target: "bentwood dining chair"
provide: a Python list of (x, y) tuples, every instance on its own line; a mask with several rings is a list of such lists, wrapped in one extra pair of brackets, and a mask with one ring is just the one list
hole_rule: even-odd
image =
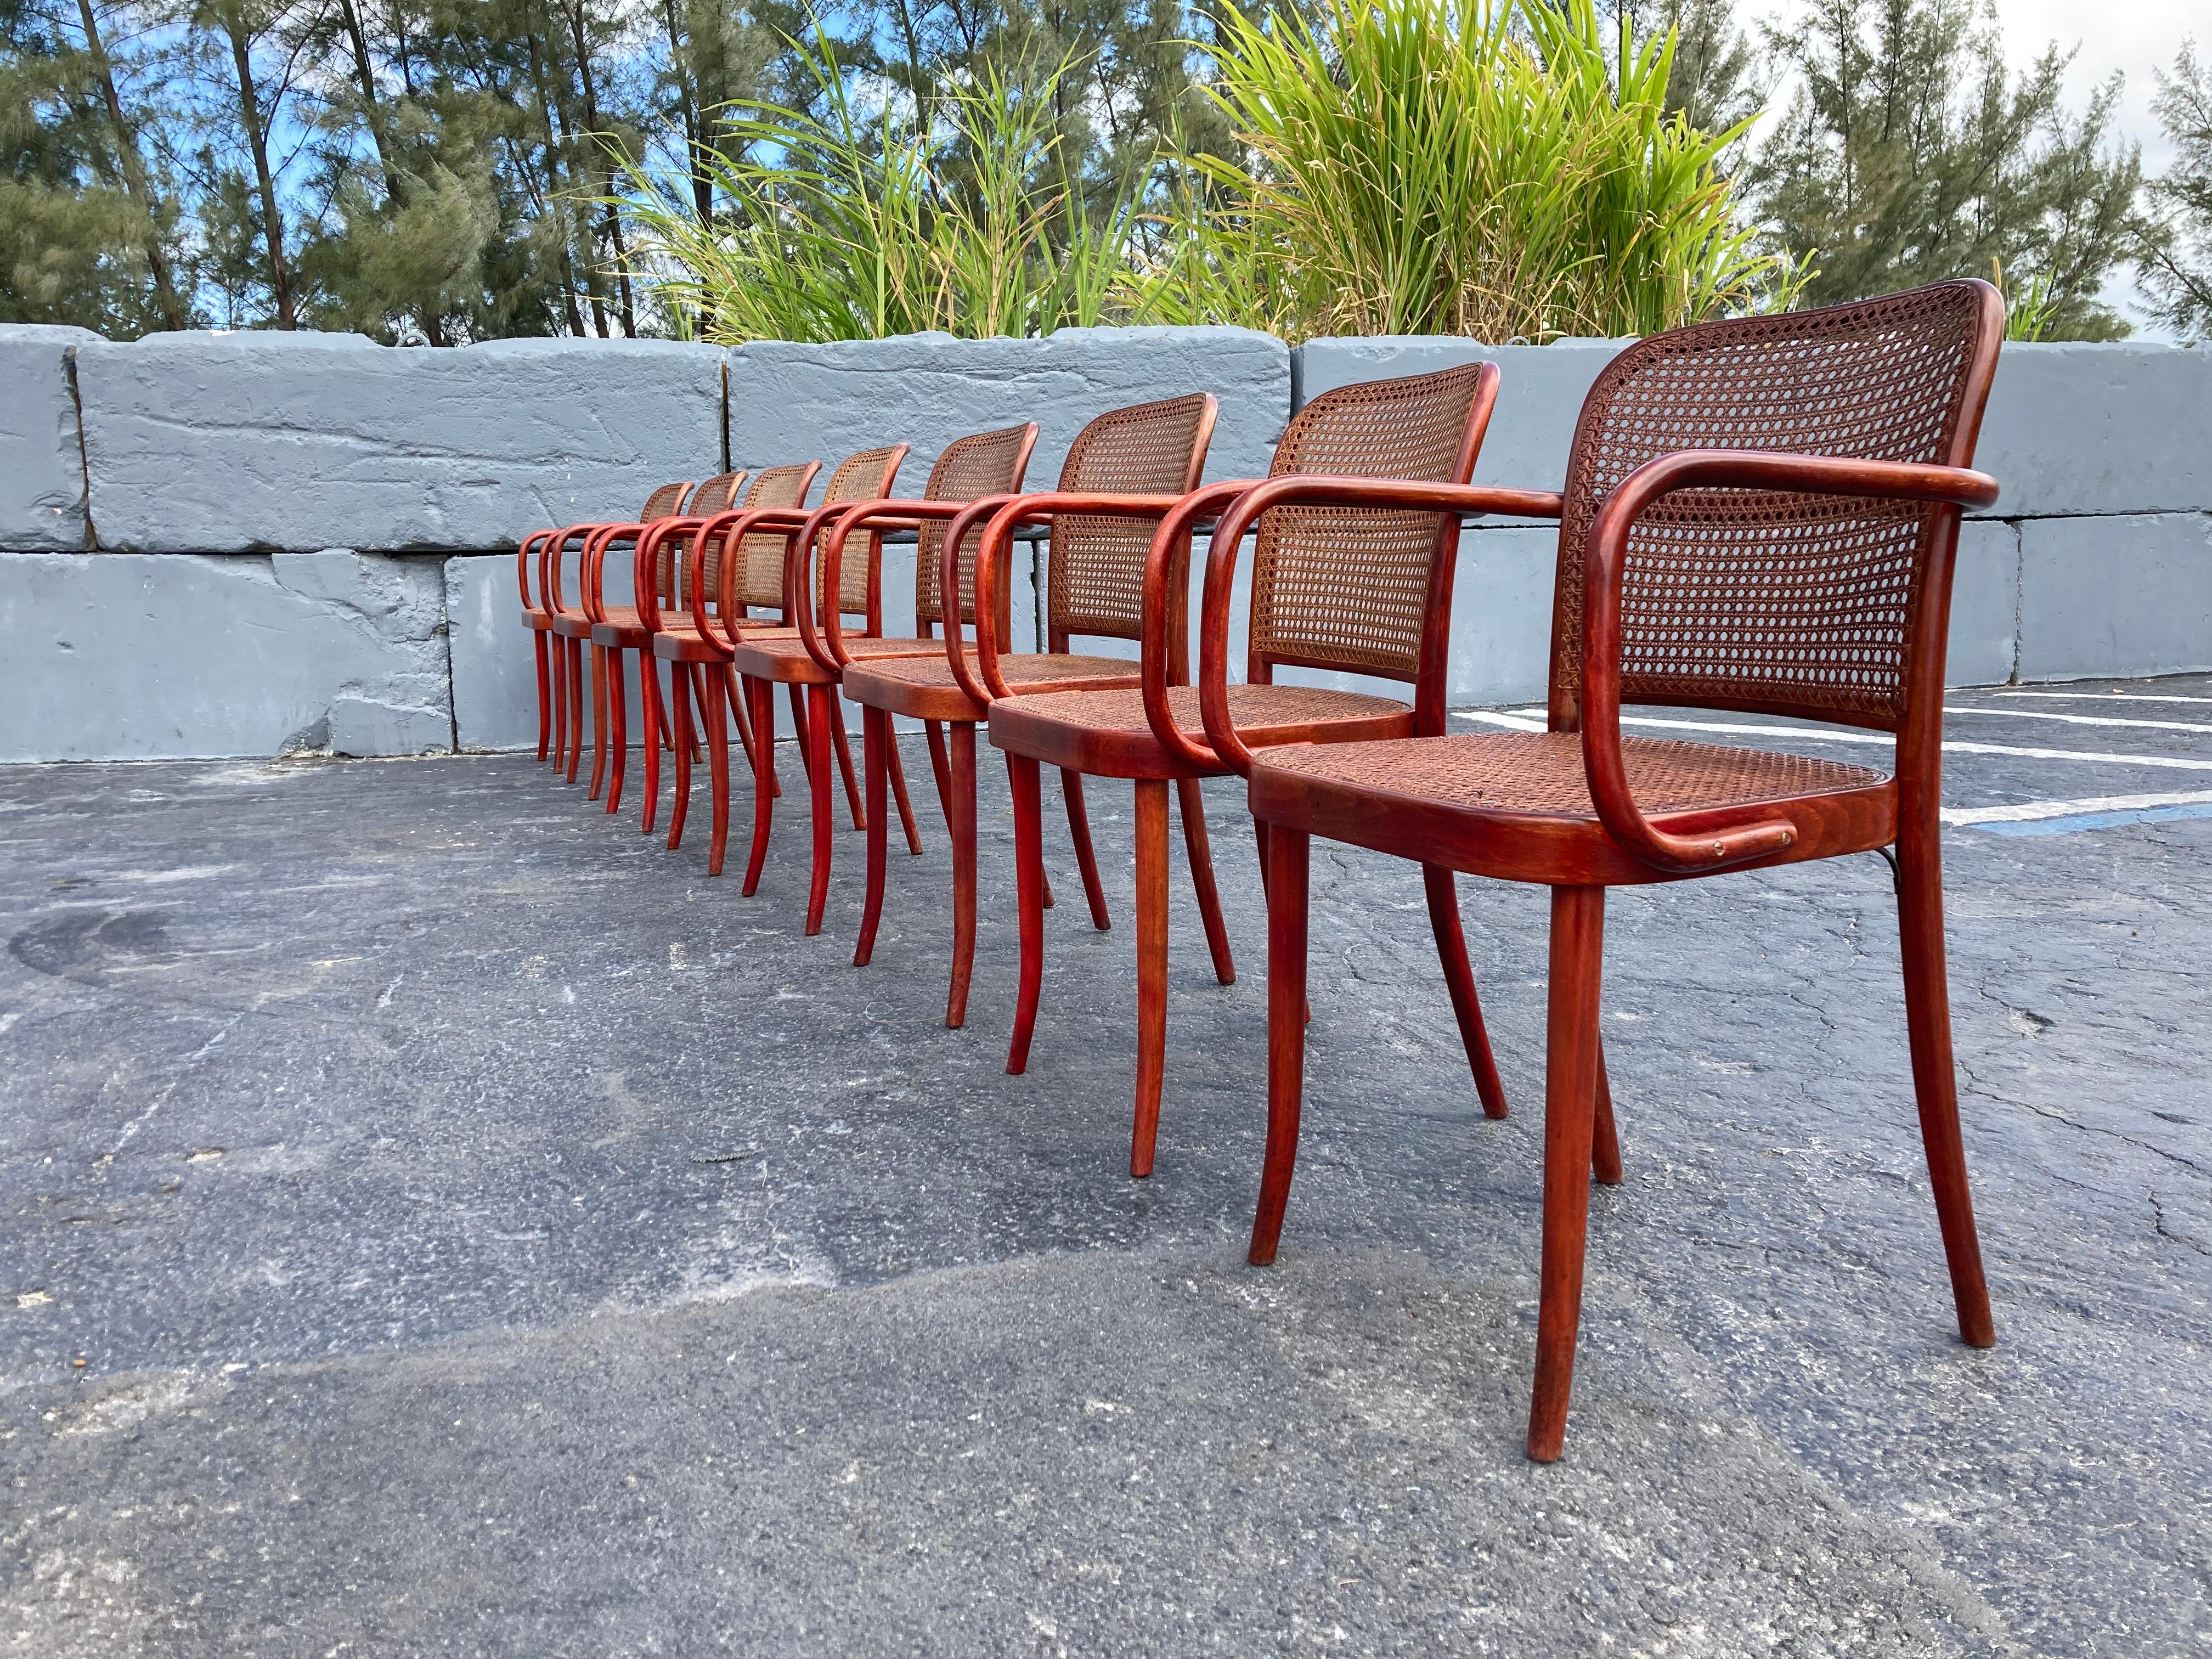
[[(936, 654), (854, 663), (843, 670), (844, 693), (884, 736), (875, 752), (885, 753), (892, 715), (945, 724), (951, 733), (945, 795), (952, 851), (953, 960), (945, 1024), (963, 1025), (974, 957), (977, 866), (975, 732), (998, 700), (1069, 690), (1136, 684), (1139, 665), (1126, 659), (1070, 652), (1075, 637), (1139, 638), (1142, 580), (1152, 522), (1198, 486), (1218, 409), (1212, 395), (1201, 393), (1109, 411), (1091, 420), (1075, 437), (1054, 493), (975, 502), (947, 526), (944, 541), (955, 553), (939, 561), (944, 641)], [(998, 578), (987, 549), (971, 562), (959, 556), (987, 520), (1006, 519), (1000, 545), (1007, 545), (1016, 526), (1050, 526), (1045, 651), (1011, 653), (1010, 582)], [(1229, 971), (1200, 805), (1194, 792), (1182, 799), (1189, 863), (1210, 937), (1221, 942), (1216, 963)], [(1096, 926), (1108, 923), (1078, 777), (1066, 777), (1066, 796), (1073, 836)], [(884, 860), (873, 854), (855, 964), (869, 961), (882, 908)], [(970, 665), (961, 624), (975, 624), (978, 663)]]
[[(1375, 507), (1559, 516), (1547, 730), (1423, 736), (1394, 742), (1250, 750), (1237, 730), (1214, 634), (1204, 640), (1200, 705), (1211, 747), (1248, 776), (1252, 812), (1268, 829), (1268, 1144), (1249, 1257), (1262, 1265), (1275, 1255), (1295, 1158), (1303, 1083), (1310, 842), (1316, 835), (1436, 866), (1552, 889), (1539, 1314), (1528, 1454), (1551, 1462), (1562, 1451), (1577, 1330), (1593, 1152), (1619, 1177), (1597, 1034), (1606, 889), (1689, 879), (1894, 848), (1908, 1038), (1922, 1134), (1962, 1339), (1978, 1347), (1995, 1342), (1958, 1117), (1945, 971), (1939, 815), (1946, 635), (1961, 508), (1993, 503), (1996, 481), (1969, 469), (2006, 322), (2002, 298), (1986, 283), (1957, 281), (1863, 303), (1694, 326), (1633, 343), (1601, 374), (1585, 402), (1558, 498), (1467, 488), (1281, 478), (1250, 491), (1225, 514), (1208, 579), (1209, 617), (1226, 538), (1264, 513)], [(1623, 704), (1698, 705), (1894, 733), (1893, 774), (1802, 755), (1622, 735)]]
[[(1233, 718), (1247, 744), (1355, 742), (1444, 729), (1446, 655), (1458, 518), (1430, 511), (1288, 507), (1260, 518), (1250, 595), (1245, 684), (1227, 690)], [(1140, 685), (1019, 697), (991, 704), (990, 741), (1007, 755), (1015, 818), (1022, 964), (1007, 1071), (1024, 1072), (1037, 1013), (1043, 951), (1040, 768), (1133, 781), (1135, 799), (1138, 1012), (1132, 1174), (1152, 1172), (1164, 1083), (1167, 1002), (1167, 793), (1170, 781), (1182, 792), (1188, 823), (1200, 780), (1230, 770), (1204, 744), (1197, 690), (1185, 684), (1188, 532), (1251, 486), (1248, 483), (1203, 490), (1166, 515), (1152, 539), (1143, 587), (1146, 611)], [(1487, 362), (1425, 375), (1346, 386), (1316, 396), (1292, 421), (1275, 450), (1270, 477), (1324, 473), (1463, 483), (1470, 476), (1498, 395), (1498, 369)], [(1484, 1104), (1496, 1116), (1506, 1109), (1486, 1036), (1449, 870), (1425, 870), (1429, 908), (1449, 993)], [(1273, 683), (1277, 668), (1317, 669), (1410, 684), (1413, 702), (1356, 690)], [(1217, 968), (1227, 966), (1226, 939), (1216, 945)]]
[[(702, 564), (692, 591), (690, 629), (687, 634), (666, 633), (655, 641), (655, 650), (719, 653), (720, 666), (703, 671), (705, 743), (710, 773), (711, 830), (708, 872), (720, 875), (726, 850), (730, 801), (726, 717), (731, 709), (750, 710), (757, 784), (771, 797), (781, 792), (775, 775), (773, 702), (745, 696), (739, 678), (749, 672), (746, 647), (756, 636), (786, 639), (793, 612), (786, 592), (785, 564), (795, 549), (802, 549), (821, 523), (833, 522), (857, 506), (887, 495), (908, 450), (903, 443), (854, 454), (837, 466), (812, 514), (787, 511), (740, 520), (740, 544), (748, 552), (742, 575), (735, 560), (724, 560), (710, 590)], [(842, 718), (835, 705), (808, 710), (793, 685), (792, 708), (800, 750), (814, 787), (818, 833), (827, 828), (829, 790), (827, 747), (834, 738), (851, 811), (860, 818), (860, 797)], [(680, 757), (669, 846), (678, 845), (688, 799), (688, 767)], [(765, 629), (748, 628), (742, 620), (752, 605), (776, 604), (779, 626)], [(866, 591), (840, 595), (857, 613), (867, 611), (871, 597)], [(688, 709), (678, 707), (679, 757), (690, 731)], [(817, 768), (810, 722), (819, 720), (824, 760)], [(773, 527), (774, 533), (744, 533), (756, 522)], [(718, 595), (712, 614), (703, 601), (711, 590)]]
[[(939, 656), (945, 647), (930, 631), (939, 623), (939, 558), (947, 524), (979, 500), (1000, 500), (1021, 484), (1039, 428), (1032, 423), (957, 438), (939, 454), (921, 499), (879, 497), (833, 514), (825, 505), (788, 544), (783, 606), (796, 625), (733, 641), (732, 672), (757, 708), (772, 708), (773, 686), (780, 683), (806, 697), (805, 713), (793, 704), (812, 788), (812, 866), (805, 932), (818, 933), (826, 899), (832, 848), (827, 779), (827, 744), (834, 734), (848, 794), (853, 781), (838, 688), (851, 665), (905, 656)], [(886, 852), (885, 781), (895, 798), (910, 853), (920, 854), (921, 842), (896, 746), (871, 721), (863, 744), (874, 743), (866, 806), (854, 803), (854, 823), (866, 833), (870, 868), (880, 883)], [(906, 527), (917, 532), (916, 635), (902, 637), (884, 634), (881, 564), (883, 532)], [(774, 775), (756, 753), (755, 820), (743, 892), (755, 892), (764, 863), (776, 789), (760, 793), (758, 778)], [(941, 722), (927, 726), (942, 806), (951, 816)], [(855, 532), (861, 534), (865, 556), (848, 563), (845, 550)], [(848, 633), (842, 625), (848, 616), (862, 618), (862, 632)]]
[[(590, 626), (587, 638), (592, 649), (594, 759), (590, 798), (597, 798), (605, 779), (605, 809), (611, 815), (618, 811), (624, 774), (627, 713), (624, 652), (639, 653), (642, 696), (658, 702), (658, 684), (641, 608), (673, 599), (680, 568), (675, 552), (710, 519), (731, 509), (748, 476), (742, 470), (716, 476), (698, 485), (678, 513), (638, 525), (605, 526), (587, 539), (580, 587)], [(635, 586), (629, 606), (610, 606), (605, 600), (605, 569), (607, 555), (625, 542), (634, 547), (649, 539), (658, 551), (649, 558), (634, 561), (633, 582), (648, 583), (651, 597), (644, 599)], [(611, 775), (607, 765), (611, 723), (613, 735)]]
[[(809, 461), (765, 469), (756, 477), (741, 502), (684, 529), (682, 520), (655, 528), (636, 544), (633, 581), (641, 585), (638, 624), (647, 641), (641, 654), (652, 659), (641, 684), (645, 801), (641, 830), (652, 833), (658, 807), (659, 756), (665, 736), (676, 757), (677, 779), (668, 847), (679, 846), (699, 732), (708, 726), (705, 701), (710, 681), (727, 678), (726, 633), (776, 626), (780, 621), (753, 617), (738, 602), (721, 632), (702, 632), (718, 602), (725, 569), (740, 571), (781, 558), (784, 538), (774, 526), (802, 520), (805, 501), (822, 464)], [(661, 562), (663, 538), (676, 544), (669, 550), (675, 588), (665, 605), (657, 588), (647, 589), (647, 574)], [(626, 714), (617, 714), (613, 728), (617, 776), (620, 776), (626, 750)], [(668, 663), (670, 696), (665, 704), (659, 696), (657, 664)], [(740, 723), (738, 733), (749, 753), (755, 739), (749, 727)], [(747, 581), (738, 582), (739, 592), (750, 592)]]
[[(601, 521), (537, 531), (524, 538), (518, 548), (518, 574), (525, 623), (532, 632), (536, 649), (539, 724), (538, 760), (554, 759), (556, 781), (574, 781), (578, 761), (571, 748), (571, 735), (580, 733), (580, 673), (571, 673), (572, 659), (581, 659), (578, 637), (560, 628), (561, 620), (582, 617), (567, 606), (560, 587), (561, 568), (571, 544), (583, 541), (613, 525)], [(650, 493), (638, 516), (646, 524), (678, 514), (692, 489), (690, 481), (661, 485)], [(529, 574), (533, 556), (538, 565), (538, 599), (532, 600)]]

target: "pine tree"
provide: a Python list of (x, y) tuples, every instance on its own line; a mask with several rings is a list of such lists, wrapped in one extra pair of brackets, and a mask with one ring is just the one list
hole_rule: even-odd
[(2160, 74), (2154, 109), (2176, 151), (2174, 162), (2147, 191), (2153, 215), (2146, 227), (2137, 283), (2155, 319), (2185, 339), (2212, 340), (2212, 71), (2198, 61), (2192, 43), (2184, 43), (2171, 75)]
[(2061, 82), (2071, 56), (2053, 46), (2019, 77), (2008, 75), (1994, 16), (1964, 0), (1817, 0), (1801, 21), (1766, 32), (1774, 61), (1804, 82), (1748, 174), (1762, 220), (1779, 246), (1810, 256), (1816, 269), (1805, 302), (1842, 301), (1956, 276), (1985, 276), (2000, 267), (2013, 288), (2031, 284), (2047, 301), (2044, 332), (2061, 337), (2115, 338), (2128, 327), (2099, 297), (2110, 274), (2132, 254), (2140, 153), (2110, 135), (2119, 79), (2101, 86), (2078, 115), (2063, 106)]

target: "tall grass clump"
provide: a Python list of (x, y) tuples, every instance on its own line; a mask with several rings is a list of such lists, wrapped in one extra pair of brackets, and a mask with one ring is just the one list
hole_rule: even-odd
[(1710, 316), (1786, 305), (1801, 280), (1797, 265), (1758, 252), (1733, 203), (1725, 153), (1746, 128), (1706, 134), (1664, 105), (1674, 36), (1635, 46), (1627, 30), (1601, 24), (1592, 0), (1324, 0), (1311, 21), (1285, 8), (1255, 15), (1224, 8), (1210, 92), (1237, 131), (1237, 154), (1182, 155), (1182, 176), (1161, 220), (1164, 246), (1133, 277), (1133, 305), (1164, 320), (1240, 322), (1289, 335), (1438, 333), (1502, 340), (1643, 334)]
[(720, 144), (698, 162), (719, 208), (710, 222), (695, 214), (689, 186), (669, 188), (634, 168), (641, 190), (624, 207), (643, 230), (640, 263), (680, 331), (717, 342), (869, 338), (933, 330), (968, 337), (1031, 335), (1103, 321), (1126, 288), (1136, 202), (1128, 195), (1086, 210), (1084, 190), (1054, 115), (1053, 92), (1068, 65), (1027, 88), (997, 72), (938, 87), (925, 103), (892, 94), (864, 111), (822, 33), (801, 57), (820, 94), (821, 115), (758, 101), (726, 106)]
[(642, 264), (666, 313), (684, 330), (714, 340), (859, 338), (934, 329), (975, 338), (1107, 322), (1241, 323), (1297, 339), (1322, 334), (1459, 333), (1492, 341), (1649, 333), (1705, 317), (1787, 306), (1806, 274), (1797, 263), (1761, 253), (1735, 208), (1726, 157), (1747, 125), (1707, 134), (1665, 106), (1674, 33), (1637, 45), (1627, 27), (1601, 24), (1593, 0), (1316, 0), (1316, 9), (1222, 8), (1206, 90), (1234, 131), (1227, 155), (1164, 143), (1164, 163), (1116, 191), (1086, 181), (1054, 110), (1068, 69), (1024, 82), (995, 72), (940, 82), (922, 96), (847, 71), (819, 32), (801, 57), (815, 84), (811, 112), (758, 102), (728, 106), (718, 148), (701, 152), (715, 214), (700, 218), (693, 189), (643, 183), (624, 210), (643, 230)]

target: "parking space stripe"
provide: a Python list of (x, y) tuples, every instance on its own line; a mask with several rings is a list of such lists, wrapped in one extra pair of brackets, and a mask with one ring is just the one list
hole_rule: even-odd
[[(2185, 770), (2212, 771), (2212, 758), (2072, 750), (1946, 740), (1942, 746), (1945, 753), (1973, 754)], [(1893, 748), (1894, 739), (1890, 736), (1819, 728), (1758, 725), (1735, 722), (1682, 720), (1623, 716), (1620, 724), (1626, 726), (1739, 735), (1778, 737), (1804, 742), (1879, 745)], [(1544, 726), (1522, 714), (1499, 714), (1486, 711), (1452, 711), (1461, 718), (1522, 731), (1541, 731)]]
[(1986, 807), (1944, 809), (1941, 816), (1946, 823), (1962, 826), (1978, 826), (2173, 808), (2212, 806), (2212, 791), (2167, 793), (2151, 793), (2037, 801)]
[(2057, 721), (2085, 726), (2157, 729), (2212, 735), (2212, 725), (2172, 720), (2133, 719), (2100, 715), (2088, 715), (2051, 710), (2006, 708), (1978, 705), (1952, 704), (1947, 708), (1947, 715), (1973, 714)]
[(2108, 702), (2151, 702), (2205, 705), (2212, 705), (2212, 698), (2174, 694), (2143, 694), (2107, 691), (2100, 692), (2063, 692), (2059, 691), (2000, 690), (1991, 692), (1993, 696), (2012, 698), (2031, 698), (2071, 701), (2093, 701)]

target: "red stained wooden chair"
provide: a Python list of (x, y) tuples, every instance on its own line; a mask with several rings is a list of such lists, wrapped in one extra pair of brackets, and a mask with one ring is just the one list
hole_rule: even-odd
[[(733, 668), (757, 709), (771, 708), (774, 684), (788, 685), (813, 787), (813, 860), (806, 933), (817, 933), (826, 901), (831, 852), (825, 744), (834, 733), (849, 797), (854, 781), (837, 689), (852, 665), (908, 656), (937, 657), (945, 643), (928, 631), (902, 638), (883, 635), (880, 551), (884, 530), (912, 527), (917, 532), (916, 628), (932, 630), (940, 620), (939, 557), (948, 525), (982, 502), (1003, 501), (1021, 484), (1039, 429), (1033, 422), (957, 439), (940, 453), (921, 499), (879, 497), (837, 511), (826, 502), (793, 539), (786, 556), (783, 603), (795, 626), (734, 641)], [(880, 711), (869, 710), (865, 739), (869, 793), (865, 811), (854, 802), (854, 821), (867, 834), (869, 869), (879, 891), (887, 854), (886, 780), (896, 799), (910, 852), (919, 855), (921, 844), (898, 751)], [(758, 786), (773, 763), (756, 753), (755, 825), (743, 892), (753, 894), (764, 864), (776, 790)], [(942, 726), (933, 720), (927, 727), (940, 800), (952, 820)], [(844, 550), (854, 532), (864, 534), (866, 558), (848, 564)], [(863, 632), (848, 634), (842, 623), (848, 615), (863, 617)], [(803, 714), (796, 700), (804, 686), (810, 712)]]
[[(871, 752), (889, 751), (890, 717), (901, 714), (950, 726), (950, 751), (939, 780), (947, 804), (953, 863), (954, 956), (945, 1024), (963, 1024), (974, 956), (977, 846), (975, 732), (1000, 700), (1079, 689), (1136, 684), (1139, 665), (1126, 659), (1075, 654), (1067, 648), (1076, 635), (1137, 640), (1142, 632), (1141, 582), (1153, 524), (1198, 485), (1216, 417), (1217, 400), (1203, 393), (1110, 411), (1087, 423), (1071, 447), (1056, 493), (976, 501), (947, 525), (944, 538), (956, 556), (940, 562), (939, 617), (948, 625), (934, 654), (854, 664), (844, 670), (844, 695), (866, 710), (870, 732), (882, 733)], [(1047, 652), (1011, 654), (1009, 582), (1000, 570), (1017, 526), (1050, 525)], [(1200, 804), (1194, 792), (1182, 802), (1193, 878), (1222, 972), (1229, 973)], [(1096, 926), (1109, 925), (1077, 775), (1065, 775), (1069, 823)], [(871, 851), (867, 897), (854, 963), (868, 962), (883, 904), (884, 860)], [(959, 625), (994, 619), (975, 628), (976, 661), (969, 662)], [(979, 544), (971, 534), (988, 520), (993, 527)], [(973, 561), (958, 556), (973, 544)]]
[[(672, 599), (664, 606), (656, 589), (641, 604), (639, 618), (653, 661), (669, 663), (670, 698), (662, 702), (655, 673), (642, 680), (646, 799), (641, 829), (652, 832), (657, 814), (659, 750), (665, 735), (675, 755), (677, 772), (668, 847), (679, 847), (688, 807), (692, 766), (701, 757), (697, 734), (708, 727), (707, 696), (714, 684), (728, 693), (729, 637), (749, 629), (778, 627), (783, 621), (751, 616), (747, 603), (758, 590), (752, 571), (780, 562), (786, 537), (779, 527), (804, 519), (804, 502), (822, 464), (811, 461), (763, 470), (739, 505), (702, 520), (695, 530), (668, 526), (676, 581)], [(658, 530), (637, 544), (634, 580), (641, 584), (661, 555)], [(750, 754), (757, 738), (741, 718), (738, 732)], [(616, 738), (618, 758), (625, 740), (619, 725)]]
[[(1258, 519), (1244, 684), (1224, 690), (1231, 715), (1245, 744), (1342, 743), (1443, 730), (1449, 606), (1459, 520), (1431, 511), (1287, 507)], [(1136, 801), (1138, 1023), (1135, 1105), (1130, 1169), (1139, 1177), (1152, 1171), (1164, 1079), (1166, 1019), (1167, 791), (1172, 780), (1192, 822), (1200, 780), (1231, 769), (1204, 743), (1198, 690), (1183, 684), (1188, 531), (1252, 487), (1240, 483), (1199, 491), (1165, 517), (1153, 538), (1144, 583), (1143, 678), (1139, 686), (1019, 698), (992, 705), (990, 741), (1007, 753), (1015, 812), (1022, 960), (1008, 1072), (1024, 1071), (1036, 1019), (1043, 951), (1040, 763), (1080, 774), (1133, 780)], [(1271, 477), (1322, 473), (1463, 483), (1470, 477), (1498, 392), (1495, 364), (1335, 389), (1312, 400), (1292, 422), (1275, 451)], [(1484, 1029), (1449, 870), (1425, 871), (1432, 926), (1468, 1056), (1486, 1108), (1498, 1116), (1506, 1109)], [(1334, 670), (1412, 684), (1413, 704), (1387, 696), (1272, 683), (1278, 666)], [(1203, 618), (1208, 638), (1227, 636), (1227, 588)], [(1207, 918), (1220, 981), (1231, 981), (1227, 945)], [(1239, 527), (1212, 544), (1231, 570)]]
[[(562, 568), (569, 545), (612, 526), (603, 521), (532, 532), (518, 547), (518, 574), (526, 624), (533, 631), (537, 656), (539, 724), (538, 759), (546, 760), (550, 745), (556, 781), (574, 781), (580, 756), (580, 635), (562, 623), (583, 619), (583, 611), (568, 607), (561, 586)], [(661, 485), (650, 494), (640, 513), (640, 520), (649, 523), (679, 512), (691, 490), (690, 482)], [(532, 603), (528, 573), (535, 556), (538, 575), (538, 601)]]
[[(1269, 1131), (1250, 1260), (1264, 1265), (1275, 1255), (1295, 1155), (1302, 1087), (1310, 837), (1317, 835), (1471, 873), (1552, 887), (1540, 1294), (1528, 1455), (1547, 1462), (1561, 1454), (1577, 1336), (1592, 1153), (1611, 1138), (1597, 1030), (1605, 890), (1895, 848), (1907, 1024), (1919, 1117), (1962, 1338), (1978, 1347), (1995, 1341), (1959, 1127), (1945, 976), (1938, 812), (1946, 635), (1960, 507), (1994, 502), (1996, 482), (1968, 469), (2004, 327), (2003, 303), (1987, 284), (1961, 281), (1861, 304), (1689, 328), (1633, 344), (1601, 374), (1584, 405), (1556, 512), (1561, 520), (1547, 732), (1490, 732), (1252, 753), (1239, 742), (1218, 660), (1202, 660), (1204, 720), (1213, 747), (1249, 775), (1251, 810), (1269, 829)], [(1621, 736), (1622, 702), (1706, 707), (1802, 718), (1895, 733), (1894, 775), (1818, 758)], [(1224, 515), (1223, 534), (1268, 510), (1378, 505), (1528, 514), (1528, 500), (1495, 490), (1281, 480), (1253, 490)]]
[[(580, 587), (590, 627), (587, 637), (592, 648), (594, 762), (590, 799), (597, 799), (605, 776), (606, 811), (618, 811), (626, 765), (627, 703), (623, 652), (637, 652), (647, 706), (658, 702), (658, 680), (650, 654), (650, 635), (643, 624), (636, 586), (630, 606), (609, 606), (605, 600), (604, 576), (606, 556), (617, 545), (652, 544), (651, 556), (634, 560), (633, 582), (648, 584), (653, 609), (674, 597), (681, 568), (677, 552), (708, 520), (731, 509), (747, 476), (741, 471), (718, 475), (698, 485), (679, 512), (646, 523), (605, 526), (587, 539)], [(607, 764), (611, 727), (611, 769)]]
[[(751, 653), (755, 641), (795, 647), (794, 608), (787, 565), (802, 555), (822, 525), (834, 522), (857, 506), (887, 496), (908, 447), (902, 443), (850, 456), (833, 473), (819, 507), (811, 514), (792, 509), (741, 520), (740, 532), (759, 523), (774, 532), (741, 535), (747, 558), (741, 577), (736, 561), (725, 561), (715, 579), (720, 599), (714, 615), (704, 611), (705, 578), (694, 591), (694, 641), (720, 654), (722, 670), (705, 676), (706, 749), (710, 769), (712, 822), (708, 873), (720, 875), (726, 850), (730, 798), (726, 714), (735, 708), (744, 731), (748, 708), (754, 740), (749, 747), (762, 799), (757, 809), (757, 822), (780, 790), (775, 777), (773, 697), (758, 695), (760, 684), (741, 682), (759, 671)], [(825, 708), (817, 699), (811, 714), (801, 702), (799, 680), (789, 679), (795, 728), (813, 787), (817, 844), (827, 833), (830, 815), (827, 750), (833, 739), (856, 823), (861, 812), (848, 738), (833, 698)], [(840, 593), (838, 607), (872, 616), (880, 630), (880, 592), (874, 559), (853, 569), (861, 586)], [(679, 757), (677, 794), (669, 845), (678, 844), (688, 793), (688, 768)], [(742, 620), (752, 605), (775, 603), (781, 613), (775, 626), (749, 629)], [(678, 708), (679, 757), (689, 732), (688, 710)], [(758, 868), (757, 846), (745, 890), (753, 891)], [(902, 789), (900, 806), (910, 818), (910, 807)]]

